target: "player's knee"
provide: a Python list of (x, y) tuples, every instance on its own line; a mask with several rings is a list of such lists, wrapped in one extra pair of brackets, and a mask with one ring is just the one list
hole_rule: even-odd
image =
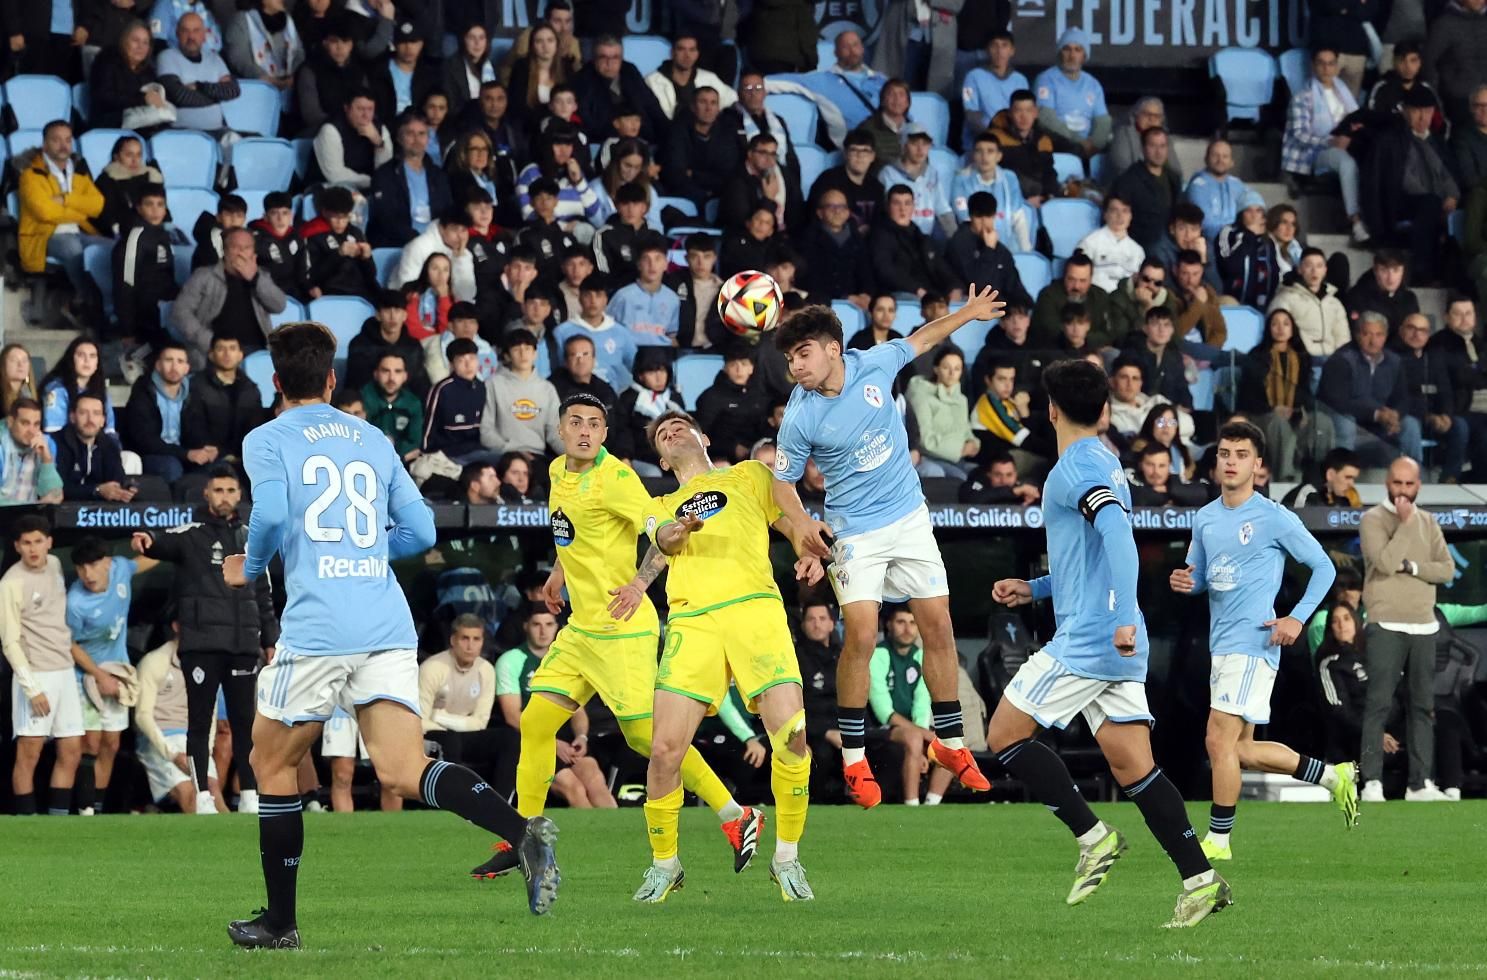
[(1236, 743), (1234, 749), (1242, 768), (1254, 768), (1257, 761), (1257, 753), (1253, 739), (1242, 739)]
[(1231, 735), (1219, 728), (1211, 724), (1206, 732), (1205, 743), (1208, 754), (1212, 758), (1227, 756), (1235, 752), (1237, 747), (1235, 741)]
[(665, 770), (678, 769), (691, 743), (678, 736), (666, 734), (663, 735), (653, 735), (650, 741), (650, 754), (652, 766), (658, 766)]
[(82, 740), (78, 738), (58, 739), (55, 752), (58, 764), (74, 768), (80, 760), (82, 753)]

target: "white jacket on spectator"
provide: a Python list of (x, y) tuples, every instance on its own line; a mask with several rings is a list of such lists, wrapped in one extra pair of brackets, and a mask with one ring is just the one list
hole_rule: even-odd
[(451, 289), (457, 301), (474, 302), (477, 289), (472, 252), (467, 248), (456, 258), (443, 240), (439, 221), (432, 221), (425, 230), (406, 244), (389, 283), (391, 288), (398, 289), (404, 284), (417, 280), (425, 264), (430, 256), (437, 253), (450, 257), (452, 264)]
[[(364, 190), (370, 187), (372, 176), (349, 169), (345, 164), (343, 142), (339, 131), (329, 122), (320, 127), (312, 145), (315, 158), (325, 182), (357, 190)], [(386, 125), (380, 128), (381, 146), (375, 151), (374, 162), (377, 167), (393, 159), (394, 143)]]
[(502, 367), (486, 381), (486, 405), (480, 425), (480, 441), (486, 449), (500, 452), (517, 451), (539, 454), (562, 452), (558, 421), (560, 400), (555, 387), (534, 372), (527, 378), (521, 378), (508, 368)]
[[(1138, 434), (1147, 416), (1154, 407), (1169, 404), (1168, 399), (1159, 394), (1138, 393), (1134, 402), (1127, 403), (1120, 400), (1112, 394), (1110, 401), (1110, 428), (1129, 438)], [(1179, 432), (1183, 443), (1191, 443), (1194, 436), (1194, 419), (1188, 411), (1178, 407)]]
[[(670, 78), (659, 69), (645, 76), (645, 82), (658, 101), (662, 110), (668, 119), (674, 118), (677, 107), (677, 91)], [(694, 70), (695, 88), (710, 87), (717, 91), (720, 101), (720, 108), (725, 109), (737, 102), (737, 93), (718, 76), (712, 72), (698, 66)]]
[(1296, 330), (1309, 354), (1314, 358), (1330, 355), (1351, 340), (1347, 312), (1340, 299), (1336, 287), (1329, 283), (1324, 283), (1324, 296), (1319, 297), (1298, 280), (1281, 287), (1267, 309), (1267, 315), (1277, 309), (1284, 309), (1292, 315)]
[(1137, 275), (1145, 256), (1144, 248), (1128, 235), (1118, 239), (1107, 226), (1102, 226), (1084, 237), (1077, 245), (1077, 249), (1084, 252), (1093, 262), (1093, 283), (1108, 292), (1113, 292), (1123, 279)]

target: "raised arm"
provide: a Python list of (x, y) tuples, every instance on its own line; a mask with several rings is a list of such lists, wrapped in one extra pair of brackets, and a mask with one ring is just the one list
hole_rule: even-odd
[(961, 327), (974, 320), (995, 320), (1002, 316), (1005, 303), (999, 300), (997, 291), (990, 287), (980, 290), (973, 283), (968, 286), (966, 303), (958, 310), (920, 327), (906, 338), (917, 356), (927, 353), (937, 347)]

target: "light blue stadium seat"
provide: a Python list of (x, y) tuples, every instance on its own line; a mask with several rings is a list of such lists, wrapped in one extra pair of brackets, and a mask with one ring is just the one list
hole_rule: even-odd
[(228, 128), (242, 135), (255, 135), (272, 138), (278, 135), (283, 103), (282, 93), (274, 86), (260, 80), (239, 80), (240, 96), (222, 104), (223, 116)]
[(394, 271), (401, 257), (402, 249), (394, 247), (375, 248), (372, 255), (378, 283), (387, 284), (388, 279)]
[(274, 372), (271, 356), (267, 350), (258, 350), (247, 355), (242, 364), (243, 373), (257, 386), (260, 393), (262, 407), (266, 409), (272, 405), (276, 394), (272, 379)]
[(168, 334), (178, 340), (182, 339), (178, 330), (172, 320), (173, 301), (161, 301), (158, 305), (160, 323), (162, 324)]
[(794, 144), (794, 149), (799, 163), (800, 173), (800, 187), (802, 198), (808, 199), (811, 187), (822, 172), (830, 166), (828, 153), (814, 145)]
[(1062, 184), (1070, 179), (1081, 180), (1085, 179), (1085, 170), (1083, 162), (1077, 154), (1057, 152), (1053, 154), (1053, 164), (1058, 181)]
[(264, 214), (264, 202), (267, 195), (274, 191), (261, 189), (253, 190), (241, 188), (233, 192), (244, 200), (247, 205), (247, 220), (251, 222), (260, 219)]
[(277, 327), (285, 323), (304, 321), (309, 317), (304, 305), (292, 297), (286, 297), (286, 308), (279, 314), (270, 314), (270, 322), (272, 326)]
[(39, 129), (18, 129), (10, 134), (7, 138), (10, 158), (18, 157), (29, 149), (40, 148), (43, 143), (43, 131)]
[(1073, 254), (1078, 242), (1101, 225), (1100, 211), (1097, 205), (1086, 199), (1059, 198), (1046, 201), (1040, 208), (1041, 221), (1048, 232), (1055, 257), (1066, 258)]
[(311, 301), (308, 310), (308, 318), (327, 326), (337, 338), (336, 359), (347, 358), (350, 340), (358, 335), (364, 322), (375, 315), (375, 307), (365, 299), (353, 296), (328, 296)]
[(48, 75), (17, 75), (4, 84), (5, 101), (13, 111), (18, 129), (40, 129), (53, 120), (70, 120), (72, 108), (72, 91), (69, 85), (59, 77)]
[(82, 122), (86, 124), (90, 115), (90, 97), (87, 82), (80, 82), (71, 86), (71, 94), (73, 106)]
[(318, 215), (318, 211), (315, 205), (313, 194), (307, 193), (297, 198), (298, 211), (301, 221), (306, 222), (311, 220)]
[(96, 179), (110, 162), (113, 148), (118, 140), (125, 137), (132, 137), (140, 140), (143, 151), (145, 141), (135, 132), (123, 129), (94, 129), (83, 132), (76, 140), (76, 148), (87, 163), (91, 176)]
[(909, 300), (899, 299), (897, 303), (893, 328), (906, 337), (924, 322), (919, 303)]
[(295, 175), (296, 159), (294, 147), (284, 139), (255, 137), (241, 140), (232, 146), (232, 164), (238, 188), (242, 189), (272, 191), (287, 189)]
[(935, 145), (942, 146), (947, 145), (950, 121), (949, 105), (943, 97), (935, 93), (927, 92), (912, 92), (909, 120), (918, 123), (926, 128), (933, 138)]
[(623, 38), (624, 60), (633, 65), (644, 76), (658, 69), (662, 63), (670, 58), (672, 44), (665, 38), (652, 35), (631, 35)]
[(866, 326), (867, 319), (864, 313), (857, 307), (845, 300), (833, 300), (830, 305), (832, 310), (841, 322), (843, 330), (843, 337), (848, 339)]
[(692, 354), (682, 356), (677, 359), (675, 367), (675, 382), (681, 394), (685, 407), (690, 411), (695, 410), (700, 394), (713, 384), (717, 374), (723, 368), (724, 360), (723, 355), (711, 354)]
[(1261, 311), (1251, 306), (1221, 306), (1221, 313), (1227, 329), (1227, 335), (1222, 350), (1247, 353), (1259, 344), (1263, 336), (1265, 318)]
[(114, 314), (114, 295), (111, 263), (113, 243), (86, 245), (83, 255), (85, 271), (98, 287), (102, 295), (104, 311), (111, 318)]
[(1280, 55), (1278, 61), (1280, 74), (1285, 80), (1293, 96), (1301, 91), (1305, 86), (1309, 78), (1309, 56), (1306, 50), (1298, 48), (1286, 51)]
[(1099, 185), (1103, 186), (1109, 183), (1115, 175), (1111, 174), (1110, 158), (1108, 152), (1094, 155), (1090, 159), (1088, 165), (1088, 171), (1090, 179)]
[(1048, 259), (1039, 253), (1015, 253), (1013, 259), (1024, 289), (1034, 299), (1052, 279), (1052, 270)]
[[(962, 350), (964, 359), (964, 371), (969, 372), (977, 357), (983, 348), (990, 330), (994, 327), (997, 321), (971, 321), (953, 334), (949, 341)], [(955, 304), (951, 307), (953, 312), (965, 304)]]
[(930, 166), (934, 168), (940, 180), (940, 184), (948, 199), (950, 195), (950, 191), (956, 172), (961, 167), (960, 158), (951, 150), (942, 146), (933, 146), (930, 151), (929, 162)]
[(190, 277), (192, 270), (191, 266), (194, 249), (189, 246), (175, 246), (172, 251), (173, 263), (173, 276), (177, 286), (183, 286)]
[(652, 213), (658, 218), (662, 216), (668, 207), (672, 208), (693, 219), (697, 219), (699, 215), (697, 205), (691, 199), (681, 197), (658, 195), (654, 204)]
[(1258, 121), (1262, 109), (1272, 101), (1278, 69), (1274, 59), (1268, 52), (1259, 49), (1230, 47), (1221, 49), (1210, 56), (1208, 64), (1210, 77), (1216, 77), (1223, 83), (1226, 103), (1226, 118), (1231, 121), (1238, 119)]
[(819, 113), (814, 102), (802, 96), (785, 93), (775, 93), (766, 96), (766, 108), (775, 113), (784, 124), (793, 146), (807, 146), (815, 144)]
[(1215, 371), (1211, 368), (1203, 368), (1198, 371), (1197, 379), (1189, 385), (1194, 411), (1212, 411), (1214, 406), (1215, 384)]
[(835, 50), (835, 38), (830, 39), (819, 39), (817, 43), (817, 70), (824, 70), (835, 64), (836, 59)]
[(188, 130), (164, 130), (151, 138), (149, 153), (163, 174), (168, 187), (210, 188), (215, 186), (220, 156), (218, 143), (205, 133)]
[(290, 141), (296, 153), (296, 162), (295, 169), (296, 175), (302, 179), (307, 177), (313, 154), (313, 140), (309, 138), (296, 138)]
[(194, 242), (194, 228), (201, 214), (208, 212), (215, 213), (219, 203), (219, 197), (215, 192), (198, 187), (186, 187), (166, 186), (167, 201), (173, 226)]

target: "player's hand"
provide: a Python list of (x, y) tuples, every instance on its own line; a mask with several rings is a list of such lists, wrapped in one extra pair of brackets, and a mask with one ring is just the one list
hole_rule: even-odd
[(973, 282), (967, 290), (965, 303), (962, 312), (980, 321), (999, 319), (1003, 314), (1006, 304), (998, 299), (999, 293), (989, 285), (979, 291)]
[(1126, 657), (1134, 656), (1136, 652), (1136, 629), (1134, 625), (1118, 627), (1115, 632), (1113, 642), (1114, 647), (1121, 656)]
[(1174, 570), (1169, 577), (1169, 586), (1175, 592), (1186, 594), (1191, 594), (1196, 586), (1193, 576), (1194, 566), (1189, 565), (1183, 568)]
[(573, 747), (568, 741), (558, 740), (556, 744), (557, 757), (559, 761), (565, 764), (571, 764), (575, 759)]
[(830, 542), (832, 533), (828, 525), (819, 520), (811, 519), (805, 525), (795, 528), (792, 545), (799, 557), (814, 556), (823, 560), (831, 557), (832, 553)]
[(276, 648), (273, 646), (266, 646), (261, 648), (266, 664), (272, 664), (276, 653)]
[(1383, 737), (1383, 751), (1387, 754), (1394, 754), (1398, 752), (1400, 748), (1400, 744), (1396, 738), (1390, 734), (1386, 732)]
[(676, 548), (679, 552), (685, 548), (691, 534), (703, 528), (703, 520), (694, 514), (684, 514), (677, 521), (667, 526), (665, 533), (669, 533), (670, 540), (669, 545)]
[(622, 621), (628, 621), (643, 602), (645, 597), (645, 588), (633, 580), (617, 588), (609, 590), (609, 594), (614, 597), (608, 606), (608, 610), (614, 619)]
[(93, 677), (100, 694), (105, 697), (117, 698), (120, 687), (118, 679), (106, 671), (101, 671)]
[(1027, 581), (1018, 579), (1003, 579), (995, 583), (993, 587), (993, 601), (1011, 607), (1016, 607), (1032, 603), (1032, 591), (1030, 585)]
[(30, 709), (32, 714), (39, 717), (49, 716), (51, 708), (48, 700), (44, 694), (38, 694), (30, 699)]
[(1267, 621), (1262, 624), (1262, 628), (1274, 627), (1269, 640), (1271, 645), (1288, 646), (1294, 643), (1303, 629), (1303, 624), (1293, 617), (1286, 617)]
[(744, 761), (753, 768), (759, 769), (768, 755), (761, 740), (757, 736), (745, 742), (743, 756)]
[(572, 759), (577, 760), (587, 757), (588, 734), (577, 734), (570, 744), (572, 751)]
[(222, 572), (224, 581), (231, 587), (245, 587), (248, 583), (244, 569), (246, 556), (242, 554), (226, 556), (223, 561)]
[(128, 502), (132, 500), (136, 491), (125, 487), (116, 481), (106, 481), (96, 486), (96, 491), (101, 499), (117, 502)]
[(561, 566), (556, 566), (543, 585), (541, 592), (543, 601), (548, 611), (555, 616), (561, 614), (564, 606), (564, 599), (562, 594), (564, 585), (564, 578), (561, 573)]
[(173, 764), (185, 775), (190, 776), (191, 772), (189, 757), (184, 753), (177, 753), (172, 759)]
[(818, 584), (824, 576), (825, 572), (820, 559), (814, 556), (806, 556), (798, 559), (795, 564), (796, 579), (805, 583), (810, 586)]

